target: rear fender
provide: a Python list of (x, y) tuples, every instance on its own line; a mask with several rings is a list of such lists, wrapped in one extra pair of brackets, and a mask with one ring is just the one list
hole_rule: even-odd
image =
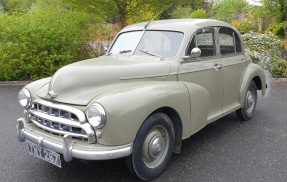
[(264, 96), (266, 89), (266, 79), (265, 74), (263, 70), (259, 65), (251, 63), (252, 64), (249, 64), (246, 70), (242, 83), (240, 91), (239, 99), (239, 103), (240, 103), (242, 107), (244, 104), (245, 96), (248, 88), (252, 80), (255, 80), (256, 78), (260, 78), (256, 80), (261, 82), (262, 89), (261, 87), (262, 93), (262, 97)]

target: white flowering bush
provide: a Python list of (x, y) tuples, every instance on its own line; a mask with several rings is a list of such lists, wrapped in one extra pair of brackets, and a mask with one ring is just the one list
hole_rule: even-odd
[(265, 70), (269, 71), (274, 77), (287, 77), (287, 60), (285, 60), (281, 58), (282, 52), (282, 47), (280, 43), (280, 39), (276, 36), (272, 34), (263, 34), (252, 32), (242, 35), (243, 41), (245, 45), (245, 50), (248, 55), (252, 58), (253, 62), (258, 64), (262, 66)]

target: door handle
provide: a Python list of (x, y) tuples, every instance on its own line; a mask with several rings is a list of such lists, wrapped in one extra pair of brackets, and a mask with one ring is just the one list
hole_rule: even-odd
[(223, 67), (222, 65), (215, 63), (214, 65), (214, 69), (217, 71)]
[(246, 59), (242, 59), (242, 62), (243, 64), (246, 63)]

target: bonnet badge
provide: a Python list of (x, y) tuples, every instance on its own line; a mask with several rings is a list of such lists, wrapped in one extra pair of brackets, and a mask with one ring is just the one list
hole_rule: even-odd
[(47, 97), (50, 99), (52, 99), (58, 96), (57, 95), (56, 92), (55, 94), (53, 90), (52, 90), (47, 93)]

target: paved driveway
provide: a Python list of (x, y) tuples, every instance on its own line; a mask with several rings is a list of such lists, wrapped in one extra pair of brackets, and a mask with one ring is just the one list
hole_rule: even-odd
[[(257, 108), (254, 118), (250, 121), (246, 122), (240, 122), (234, 113), (231, 114), (209, 125), (199, 132), (183, 142), (182, 151), (181, 155), (173, 155), (170, 164), (165, 172), (153, 181), (194, 181), (198, 182), (205, 181), (258, 181), (283, 182), (287, 181), (287, 99), (287, 80), (274, 80), (269, 83), (269, 87), (266, 95), (263, 99), (259, 97)], [(16, 119), (21, 117), (22, 108), (18, 105), (17, 94), (22, 86), (4, 85), (0, 85), (0, 181), (78, 181), (136, 181), (137, 179), (129, 174), (122, 159), (117, 160), (92, 162), (86, 164), (76, 161), (69, 163), (63, 163), (62, 170), (46, 162), (36, 158), (28, 154), (26, 143), (19, 143), (16, 138), (15, 131)]]

